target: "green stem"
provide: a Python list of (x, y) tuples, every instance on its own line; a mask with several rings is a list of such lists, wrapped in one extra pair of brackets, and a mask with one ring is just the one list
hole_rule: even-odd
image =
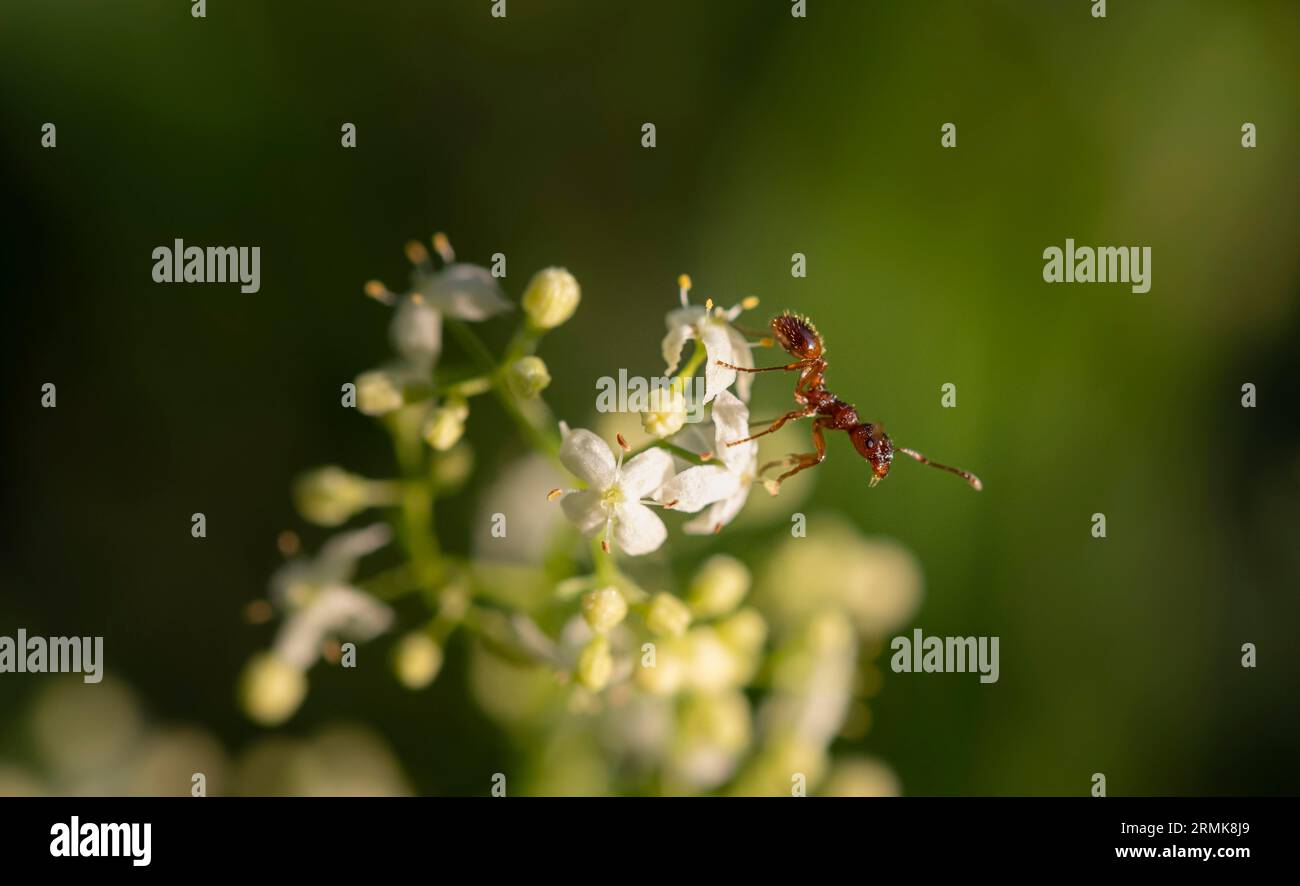
[[(558, 461), (560, 441), (556, 432), (552, 430), (555, 423), (541, 400), (521, 402), (509, 388), (505, 376), (509, 361), (498, 367), (494, 361), (490, 351), (478, 336), (462, 321), (451, 320), (446, 323), (462, 344), (488, 375), (498, 400), (532, 446), (538, 451)], [(522, 332), (516, 338), (517, 342), (528, 335)]]
[(434, 493), (427, 479), (427, 468), (424, 444), (420, 434), (418, 414), (405, 410), (400, 410), (389, 417), (388, 426), (393, 437), (395, 454), (403, 477), (398, 505), (401, 518), (401, 534), (410, 555), (414, 581), (423, 589), (430, 592), (435, 591), (441, 579), (442, 567), (438, 542), (433, 521)]

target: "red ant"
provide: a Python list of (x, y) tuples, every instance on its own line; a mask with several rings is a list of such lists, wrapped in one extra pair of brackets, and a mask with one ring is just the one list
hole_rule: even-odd
[(964, 477), (976, 491), (982, 490), (982, 482), (970, 472), (934, 462), (914, 450), (894, 445), (879, 423), (861, 422), (854, 406), (843, 401), (827, 390), (825, 380), (828, 364), (823, 356), (825, 344), (810, 319), (787, 312), (770, 320), (770, 327), (777, 343), (796, 360), (788, 365), (762, 368), (745, 368), (718, 360), (717, 364), (741, 372), (798, 371), (799, 376), (794, 389), (794, 398), (799, 407), (778, 418), (765, 430), (739, 440), (730, 441), (725, 445), (734, 446), (779, 430), (786, 422), (817, 415), (811, 432), (816, 452), (791, 456), (762, 466), (760, 476), (776, 465), (794, 465), (767, 487), (774, 495), (782, 481), (824, 461), (826, 452), (823, 430), (842, 430), (848, 433), (857, 452), (872, 465), (873, 475), (869, 485), (874, 486), (888, 474), (895, 452), (901, 452), (922, 463)]

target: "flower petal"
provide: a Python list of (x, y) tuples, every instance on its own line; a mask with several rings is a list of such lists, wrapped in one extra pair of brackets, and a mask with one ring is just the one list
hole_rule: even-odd
[(664, 450), (656, 447), (645, 451), (625, 463), (622, 468), (617, 482), (627, 500), (638, 500), (653, 493), (672, 477), (674, 472), (674, 464), (672, 456)]
[(726, 324), (712, 319), (708, 319), (699, 324), (699, 333), (707, 354), (707, 363), (705, 371), (706, 386), (705, 403), (711, 402), (719, 392), (729, 387), (736, 379), (737, 371), (718, 365), (718, 361), (733, 362), (732, 343), (727, 331)]
[(481, 321), (493, 315), (512, 309), (513, 305), (503, 297), (496, 280), (487, 269), (476, 265), (461, 263), (449, 265), (441, 271), (431, 275), (422, 275), (416, 279), (416, 287), (433, 307), (456, 319), (471, 321)]
[(367, 593), (346, 585), (331, 585), (321, 589), (307, 606), (289, 616), (280, 629), (275, 642), (275, 653), (285, 661), (304, 669), (313, 665), (319, 656), (324, 639), (335, 635), (361, 641), (369, 640), (386, 630), (392, 624), (393, 614), (391, 609)]
[[(733, 360), (729, 361), (740, 367), (751, 368), (755, 365), (751, 348), (746, 337), (738, 330), (729, 324), (726, 328), (731, 343)], [(739, 399), (748, 403), (753, 382), (753, 373), (737, 373), (736, 389)]]
[(585, 535), (591, 535), (604, 527), (606, 520), (605, 512), (601, 505), (601, 491), (597, 489), (589, 489), (569, 493), (561, 499), (561, 507), (566, 517)]
[(422, 373), (430, 370), (440, 354), (442, 335), (442, 322), (440, 313), (427, 302), (406, 296), (402, 298), (396, 307), (389, 328), (390, 340), (395, 350), (409, 363)]
[(672, 510), (688, 513), (695, 513), (710, 504), (733, 494), (740, 487), (740, 477), (719, 464), (690, 467), (674, 477), (660, 487), (655, 496), (656, 500), (666, 505), (672, 503)]
[(632, 556), (642, 555), (658, 549), (667, 538), (667, 530), (661, 519), (646, 506), (636, 502), (625, 502), (616, 506), (613, 533), (614, 544), (623, 552)]
[(666, 316), (667, 334), (662, 342), (662, 352), (666, 364), (665, 375), (672, 375), (678, 367), (682, 351), (687, 340), (695, 338), (695, 326), (705, 315), (704, 308), (689, 306), (671, 311)]
[(578, 428), (565, 435), (559, 454), (560, 460), (569, 471), (595, 489), (604, 490), (614, 482), (616, 471), (616, 462), (610, 447), (599, 437), (589, 430)]
[(731, 522), (743, 507), (749, 495), (751, 484), (741, 484), (731, 495), (716, 502), (704, 513), (683, 525), (683, 530), (688, 534), (710, 534)]
[(715, 455), (734, 473), (741, 475), (752, 469), (757, 457), (758, 441), (750, 441), (732, 447), (725, 444), (750, 436), (749, 419), (749, 408), (738, 398), (725, 390), (720, 392), (713, 404), (712, 416), (715, 430)]

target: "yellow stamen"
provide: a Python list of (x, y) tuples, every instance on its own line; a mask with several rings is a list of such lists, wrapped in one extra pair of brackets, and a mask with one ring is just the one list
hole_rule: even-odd
[(428, 251), (422, 244), (417, 241), (410, 241), (405, 246), (405, 253), (408, 259), (412, 264), (419, 265), (427, 263), (430, 257)]
[(444, 262), (449, 263), (453, 262), (455, 258), (455, 254), (447, 237), (443, 232), (437, 232), (433, 236), (431, 241), (434, 248)]
[(553, 488), (547, 494), (547, 501), (554, 501), (562, 497), (564, 493), (564, 490), (560, 488)]
[(692, 288), (692, 282), (690, 276), (686, 274), (681, 274), (678, 278), (678, 284), (680, 289), (688, 291)]
[(745, 310), (751, 310), (757, 307), (760, 302), (758, 296), (751, 295), (744, 298), (741, 303), (741, 307)]
[(272, 606), (265, 600), (254, 600), (247, 604), (244, 609), (244, 617), (247, 622), (255, 625), (265, 623), (270, 620), (273, 614)]
[(296, 554), (300, 548), (300, 540), (298, 535), (291, 530), (285, 530), (278, 535), (277, 540), (277, 547), (284, 557), (290, 557)]
[(388, 292), (383, 283), (377, 280), (371, 280), (366, 283), (364, 287), (364, 291), (367, 296), (376, 299), (382, 300)]

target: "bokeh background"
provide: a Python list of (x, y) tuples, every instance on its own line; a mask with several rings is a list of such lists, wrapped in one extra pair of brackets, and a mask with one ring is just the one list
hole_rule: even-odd
[[(596, 376), (660, 370), (659, 341), (678, 272), (724, 305), (747, 295), (812, 314), (827, 335), (833, 388), (905, 443), (980, 472), (985, 493), (907, 463), (875, 490), (843, 438), (808, 486), (806, 507), (902, 542), (922, 563), (926, 593), (912, 624), (934, 635), (999, 635), (1002, 677), (887, 675), (867, 729), (843, 742), (889, 761), (909, 794), (1084, 794), (1103, 771), (1111, 794), (1295, 794), (1300, 563), (1300, 166), (1300, 7), (1290, 2), (1111, 1), (1106, 19), (1092, 18), (1089, 2), (810, 2), (807, 19), (792, 19), (787, 2), (635, 3), (509, 0), (507, 19), (491, 18), (488, 1), (211, 3), (202, 21), (181, 1), (116, 3), (9, 1), (0, 6), (0, 254), (5, 284), (0, 633), (104, 634), (112, 685), (73, 731), (115, 737), (118, 749), (165, 737), (186, 768), (199, 754), (260, 754), (261, 766), (302, 747), (346, 791), (348, 765), (371, 773), (363, 784), (422, 793), (476, 794), (522, 750), (472, 700), (462, 644), (430, 691), (412, 695), (379, 669), (316, 672), (304, 710), (274, 735), (247, 722), (235, 703), (234, 678), (271, 632), (240, 618), (281, 560), (274, 543), (280, 530), (302, 527), (288, 492), (301, 468), (335, 462), (377, 477), (393, 472), (389, 447), (372, 422), (338, 406), (339, 385), (386, 358), (387, 312), (360, 294), (365, 279), (404, 280), (403, 242), (443, 229), (466, 260), (508, 254), (507, 292), (517, 298), (533, 269), (564, 264), (582, 281), (583, 309), (546, 342), (555, 412), (580, 423), (592, 413)], [(14, 781), (72, 760), (107, 790), (142, 790), (149, 774), (62, 746), (57, 678), (0, 674), (0, 761)], [(262, 290), (153, 284), (150, 251), (173, 240), (262, 246)], [(1045, 285), (1041, 251), (1070, 237), (1082, 244), (1151, 246), (1153, 287)], [(486, 401), (469, 426), (480, 465), (465, 491), (438, 504), (447, 545), (468, 545), (476, 495), (519, 446), (500, 411)], [(737, 529), (696, 548), (730, 551), (760, 571), (772, 536)], [(787, 401), (786, 380), (757, 385), (756, 416)], [(58, 409), (39, 408), (40, 384), (58, 384)], [(208, 539), (190, 539), (189, 514), (207, 514)], [(40, 148), (41, 123), (57, 123), (58, 148)], [(339, 147), (341, 123), (357, 124), (358, 148)], [(1259, 667), (1241, 668), (1241, 643), (1258, 644)], [(940, 408), (940, 385), (957, 385), (958, 409)], [(958, 148), (940, 148), (942, 123), (958, 125)], [(791, 278), (791, 253), (807, 254), (808, 278)], [(657, 148), (640, 147), (641, 123), (657, 124)], [(1107, 514), (1108, 538), (1090, 536), (1092, 513)], [(1258, 126), (1258, 148), (1239, 145), (1245, 121)], [(1258, 408), (1241, 408), (1244, 382), (1258, 386)]]

